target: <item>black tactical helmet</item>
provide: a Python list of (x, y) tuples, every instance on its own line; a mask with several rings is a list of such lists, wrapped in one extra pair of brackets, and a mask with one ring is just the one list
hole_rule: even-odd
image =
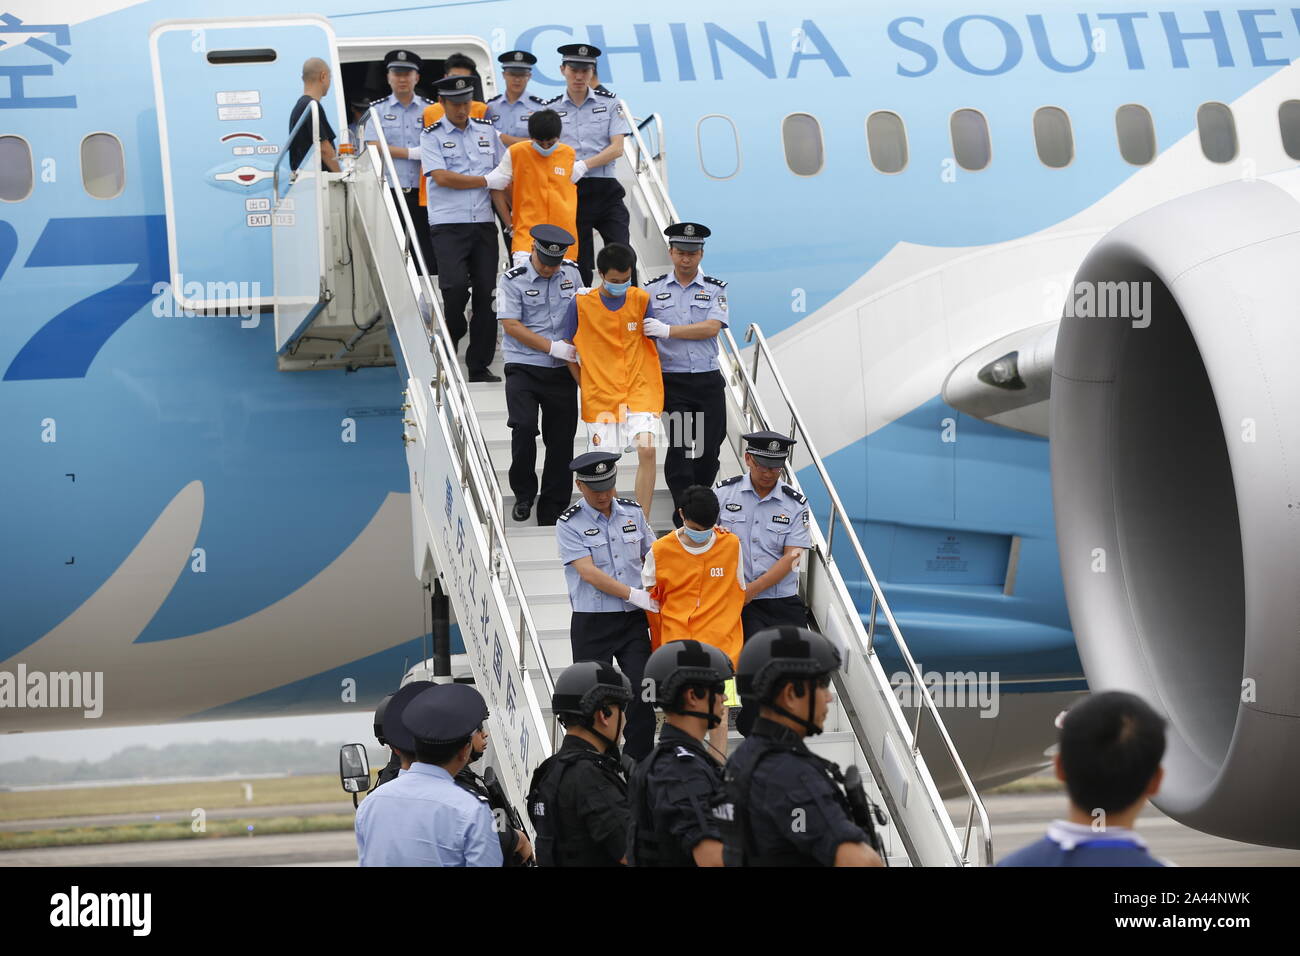
[(717, 647), (694, 640), (677, 640), (664, 644), (649, 657), (645, 667), (644, 678), (651, 682), (652, 702), (663, 709), (672, 709), (682, 688), (693, 685), (715, 686), (724, 683), (735, 675), (730, 659)]
[(373, 728), (375, 737), (382, 746), (387, 746), (387, 741), (384, 736), (383, 731), (383, 720), (385, 712), (394, 695), (388, 694), (382, 698), (377, 707), (374, 714)]
[(611, 664), (594, 661), (576, 662), (564, 670), (556, 680), (552, 701), (552, 708), (555, 713), (590, 718), (601, 705), (611, 702), (623, 707), (632, 700), (632, 691), (629, 679)]
[(841, 656), (834, 644), (824, 636), (808, 629), (791, 626), (783, 626), (764, 630), (753, 635), (745, 644), (740, 655), (737, 673), (737, 693), (747, 702), (770, 703), (782, 679), (815, 677), (837, 671), (841, 665)]

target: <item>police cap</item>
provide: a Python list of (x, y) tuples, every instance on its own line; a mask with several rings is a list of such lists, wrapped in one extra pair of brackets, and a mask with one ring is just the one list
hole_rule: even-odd
[(610, 702), (624, 707), (632, 698), (632, 689), (629, 679), (611, 664), (597, 661), (580, 661), (569, 666), (556, 678), (552, 700), (552, 709), (555, 713), (591, 717), (600, 706)]
[(435, 686), (431, 681), (413, 681), (399, 688), (389, 699), (382, 718), (383, 736), (389, 746), (410, 753), (414, 753), (414, 739), (403, 722), (404, 711), (412, 700), (425, 690)]
[(668, 239), (671, 246), (684, 251), (698, 251), (702, 249), (706, 238), (711, 235), (711, 230), (702, 224), (690, 222), (673, 223), (664, 230), (664, 234)]
[(519, 50), (511, 50), (498, 56), (498, 62), (502, 64), (502, 69), (507, 72), (517, 71), (531, 73), (532, 66), (537, 63), (537, 57), (530, 52)]
[(541, 224), (530, 228), (530, 235), (534, 241), (534, 249), (542, 263), (549, 265), (556, 265), (563, 260), (565, 251), (576, 241), (572, 235), (560, 227), (548, 224)]
[(842, 657), (839, 650), (827, 637), (805, 628), (783, 626), (763, 630), (750, 637), (741, 651), (737, 671), (737, 691), (743, 700), (767, 703), (774, 697), (774, 691), (783, 679), (817, 677), (840, 669)]
[(399, 49), (388, 52), (384, 59), (385, 68), (392, 70), (411, 70), (420, 71), (422, 67), (422, 62), (419, 56), (412, 51)]
[(741, 436), (747, 443), (746, 452), (758, 459), (758, 464), (770, 467), (780, 467), (788, 458), (791, 446), (797, 444), (797, 440), (773, 431), (760, 431)]
[(474, 95), (474, 85), (473, 78), (460, 75), (455, 76), (445, 76), (435, 81), (432, 85), (440, 98), (446, 99), (457, 102), (467, 100)]
[(481, 694), (468, 684), (452, 683), (435, 685), (425, 690), (407, 705), (403, 718), (405, 726), (415, 740), (424, 744), (451, 744), (466, 740), (482, 725), (488, 714), (486, 704)]
[(613, 486), (616, 479), (617, 464), (620, 455), (609, 452), (592, 451), (579, 456), (570, 462), (569, 468), (575, 473), (575, 478), (585, 484), (593, 491), (604, 491)]
[(693, 639), (669, 641), (653, 652), (645, 664), (644, 677), (652, 682), (653, 703), (664, 709), (672, 709), (681, 690), (692, 685), (713, 686), (723, 684), (735, 675), (729, 657), (716, 647)]
[(559, 46), (556, 51), (562, 56), (562, 63), (568, 63), (583, 66), (594, 66), (602, 51), (594, 45), (582, 43), (576, 43)]
[(374, 734), (378, 741), (382, 745), (388, 745), (383, 732), (383, 721), (386, 709), (394, 694), (388, 694), (382, 698), (376, 708), (374, 715), (373, 726)]

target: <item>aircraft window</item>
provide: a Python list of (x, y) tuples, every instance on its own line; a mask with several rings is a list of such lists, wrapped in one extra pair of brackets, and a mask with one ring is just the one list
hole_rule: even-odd
[(785, 117), (782, 123), (782, 133), (786, 162), (791, 171), (801, 176), (814, 176), (822, 170), (824, 163), (824, 149), (820, 124), (814, 116), (806, 113), (794, 113)]
[(1230, 108), (1223, 103), (1210, 102), (1201, 105), (1197, 112), (1197, 126), (1203, 152), (1207, 159), (1219, 163), (1231, 162), (1237, 155), (1237, 140), (1234, 121)]
[(112, 199), (121, 194), (125, 184), (124, 152), (121, 143), (114, 134), (99, 132), (86, 136), (81, 142), (81, 170), (84, 189), (92, 197), (98, 199)]
[(1289, 100), (1282, 103), (1279, 109), (1279, 123), (1284, 150), (1291, 159), (1300, 160), (1300, 100)]
[(1033, 129), (1037, 152), (1041, 162), (1051, 168), (1062, 168), (1069, 165), (1075, 155), (1070, 120), (1066, 111), (1056, 107), (1042, 107), (1035, 111), (1033, 119)]
[(870, 159), (877, 170), (884, 173), (898, 173), (906, 167), (908, 160), (908, 146), (904, 122), (897, 113), (882, 110), (871, 113), (866, 119), (866, 134)]
[(1143, 106), (1136, 104), (1126, 104), (1117, 109), (1115, 120), (1117, 137), (1122, 158), (1131, 165), (1147, 165), (1154, 159), (1156, 154), (1156, 140), (1153, 122), (1150, 112)]
[(955, 159), (962, 168), (971, 171), (983, 170), (991, 161), (991, 144), (987, 120), (979, 111), (971, 109), (959, 109), (952, 114), (950, 121), (950, 131)]
[(32, 192), (34, 181), (34, 170), (32, 156), (29, 144), (22, 137), (11, 135), (2, 135), (0, 139), (0, 201), (11, 202), (19, 202), (27, 198)]
[(738, 134), (734, 123), (729, 117), (719, 114), (707, 114), (697, 122), (697, 149), (702, 170), (709, 178), (721, 180), (732, 178), (739, 172), (741, 165), (741, 154)]

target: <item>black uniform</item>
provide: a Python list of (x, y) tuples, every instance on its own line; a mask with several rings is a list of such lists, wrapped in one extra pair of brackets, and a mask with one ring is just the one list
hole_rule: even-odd
[(799, 735), (783, 725), (759, 717), (749, 735), (727, 762), (726, 775), (727, 795), (734, 808), (734, 822), (724, 833), (724, 859), (727, 866), (832, 866), (839, 845), (846, 842), (870, 843), (867, 836), (853, 821), (847, 798), (836, 780), (839, 772), (835, 764), (812, 753)]
[(722, 767), (710, 753), (704, 743), (670, 724), (664, 724), (657, 747), (631, 772), (629, 783), (631, 825), (628, 838), (628, 861), (632, 866), (694, 866), (693, 848), (705, 839), (722, 840), (721, 823), (729, 815)]
[[(499, 814), (508, 813), (509, 808), (497, 804), (482, 778), (467, 765), (453, 779), (457, 785), (489, 804), (493, 811), (494, 820), (502, 819)], [(515, 857), (515, 850), (518, 844), (519, 834), (512, 826), (505, 826), (498, 829), (503, 859), (503, 866), (514, 866), (519, 864)]]
[(625, 854), (629, 819), (626, 778), (620, 761), (611, 755), (598, 753), (592, 745), (573, 735), (567, 735), (557, 753), (539, 765), (533, 776), (527, 803), (536, 832), (535, 851), (540, 866), (619, 866)]

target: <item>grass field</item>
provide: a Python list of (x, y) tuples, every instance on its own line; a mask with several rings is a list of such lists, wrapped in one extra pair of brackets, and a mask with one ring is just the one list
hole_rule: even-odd
[(326, 814), (302, 817), (269, 817), (207, 821), (204, 832), (195, 832), (189, 821), (138, 823), (109, 826), (54, 828), (42, 830), (0, 833), (0, 851), (50, 847), (146, 841), (245, 837), (353, 829), (353, 815), (350, 805), (346, 814)]
[(337, 801), (340, 813), (352, 814), (351, 797), (343, 792), (337, 775), (315, 775), (272, 779), (257, 779), (246, 781), (252, 788), (252, 799), (247, 801), (244, 783), (238, 780), (207, 782), (117, 786), (96, 788), (13, 792), (0, 792), (0, 830), (5, 822), (44, 818), (169, 811), (189, 811), (195, 808), (212, 809), (251, 806), (286, 805)]

